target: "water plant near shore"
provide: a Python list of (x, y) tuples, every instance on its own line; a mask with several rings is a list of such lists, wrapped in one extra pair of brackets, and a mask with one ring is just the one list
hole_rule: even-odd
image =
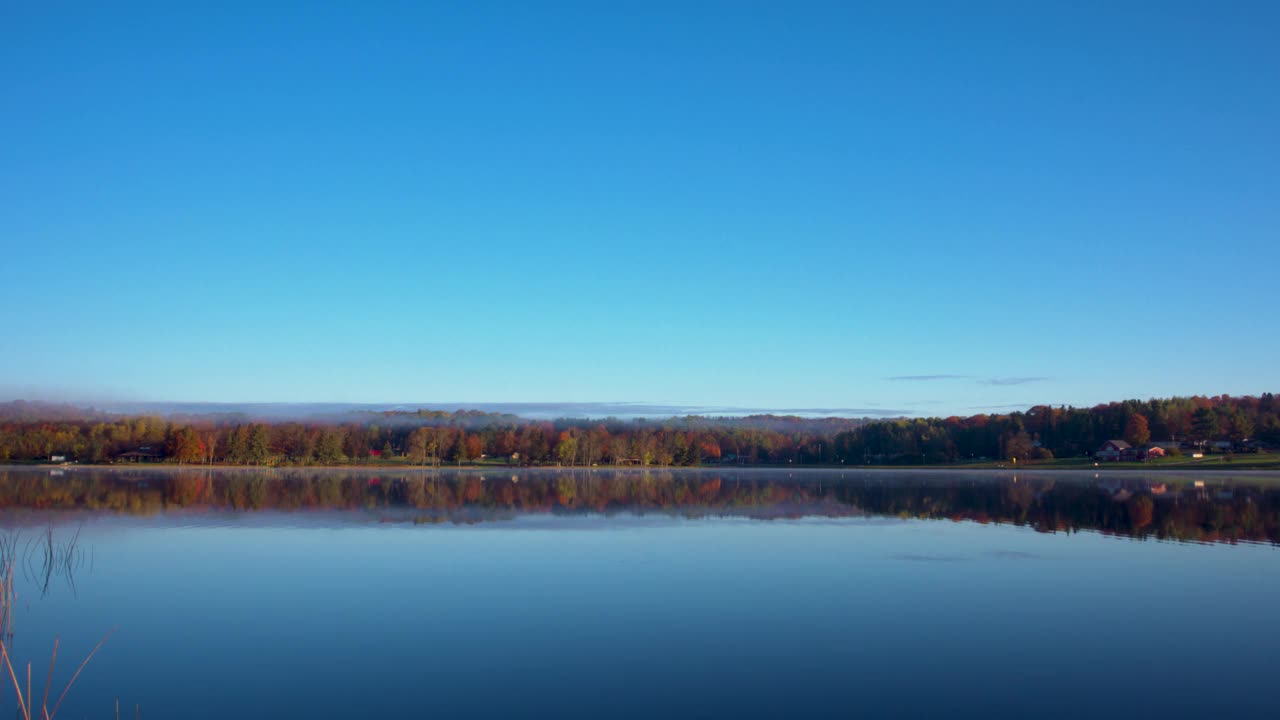
[[(12, 656), (14, 632), (13, 611), (17, 598), (14, 582), (15, 569), (17, 564), (19, 541), (15, 533), (0, 538), (0, 661), (3, 665), (2, 671), (8, 675), (17, 696), (18, 716), (24, 720), (53, 720), (72, 687), (90, 661), (117, 629), (113, 628), (103, 636), (77, 667), (50, 709), (49, 701), (61, 638), (55, 637), (48, 670), (38, 710), (35, 705), (36, 697), (32, 688), (32, 662), (26, 662), (25, 689), (19, 677), (19, 673)], [(58, 556), (65, 560), (75, 555), (76, 538), (62, 546), (54, 544), (51, 528), (46, 537), (46, 566), (50, 571), (46, 576), (45, 590), (47, 590), (47, 580)], [(5, 684), (0, 677), (0, 689)]]

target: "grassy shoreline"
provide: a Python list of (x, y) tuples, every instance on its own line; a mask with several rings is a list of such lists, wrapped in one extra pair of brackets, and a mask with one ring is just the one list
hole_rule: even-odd
[(1238, 457), (1228, 460), (1223, 455), (1200, 459), (1175, 458), (1146, 462), (1111, 462), (1097, 463), (1090, 459), (1063, 459), (1022, 463), (1004, 462), (985, 462), (905, 465), (781, 464), (650, 465), (646, 466), (601, 464), (590, 466), (546, 465), (517, 465), (499, 462), (444, 463), (437, 465), (416, 465), (405, 462), (385, 461), (323, 465), (314, 464), (300, 465), (285, 464), (265, 465), (149, 463), (3, 463), (8, 466), (56, 469), (86, 468), (91, 469), (169, 470), (176, 469), (264, 470), (337, 469), (375, 471), (506, 470), (665, 470), (737, 471), (753, 469), (799, 471), (803, 470), (880, 471), (1000, 471), (1107, 472), (1118, 471), (1141, 472), (1280, 472), (1280, 455), (1267, 454)]

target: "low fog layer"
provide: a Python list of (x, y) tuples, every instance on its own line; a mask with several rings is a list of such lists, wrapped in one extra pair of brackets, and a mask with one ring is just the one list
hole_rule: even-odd
[(420, 409), (442, 410), (451, 412), (464, 410), (514, 415), (524, 419), (541, 420), (564, 418), (586, 418), (653, 419), (688, 416), (735, 417), (763, 414), (786, 415), (803, 417), (882, 418), (907, 416), (913, 413), (902, 409), (870, 408), (768, 408), (692, 406), (627, 402), (562, 403), (558, 402), (536, 403), (436, 402), (410, 403), (225, 403), (203, 402), (140, 402), (126, 401), (45, 403), (19, 400), (14, 402), (27, 404), (30, 414), (58, 416), (59, 410), (90, 409), (110, 414), (180, 416), (241, 416), (248, 419), (289, 420), (349, 419), (352, 414), (375, 412), (414, 412)]

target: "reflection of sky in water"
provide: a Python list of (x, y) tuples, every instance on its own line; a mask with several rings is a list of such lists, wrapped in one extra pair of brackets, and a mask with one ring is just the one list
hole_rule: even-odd
[(499, 523), (468, 525), (313, 523), (275, 512), (193, 522), (191, 518), (99, 517), (83, 526), (79, 543), (92, 552), (92, 567), (78, 571), (74, 595), (64, 582), (43, 598), (21, 583), (16, 652), (40, 667), (57, 631), (65, 673), (110, 626), (121, 626), (78, 682), (60, 716), (108, 716), (118, 695), (124, 708), (140, 701), (144, 717), (568, 716), (948, 715), (1174, 717), (1270, 711), (1267, 683), (1280, 655), (1274, 599), (1280, 596), (1280, 550), (1266, 545), (1204, 545), (1131, 540), (1096, 534), (1045, 534), (1018, 527), (882, 518), (759, 520), (732, 518), (522, 516)]

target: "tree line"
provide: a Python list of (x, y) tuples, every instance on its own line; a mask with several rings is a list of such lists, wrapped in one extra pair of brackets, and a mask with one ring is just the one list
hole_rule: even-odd
[(1027, 460), (1090, 456), (1107, 440), (1123, 440), (1137, 448), (1157, 441), (1174, 446), (1193, 446), (1216, 442), (1230, 443), (1232, 447), (1244, 447), (1250, 441), (1280, 446), (1280, 404), (1272, 392), (1256, 396), (1181, 397), (1117, 402), (1087, 408), (1036, 406), (1026, 411), (1006, 414), (903, 420), (871, 423), (836, 435), (834, 453), (845, 462), (884, 464), (922, 464), (951, 463), (979, 459)]
[(961, 417), (877, 420), (759, 415), (742, 418), (681, 417), (663, 420), (577, 419), (539, 421), (468, 411), (362, 413), (349, 421), (260, 421), (223, 417), (116, 416), (92, 411), (41, 413), (28, 404), (0, 405), (0, 461), (45, 461), (58, 456), (74, 461), (100, 463), (128, 458), (176, 463), (287, 466), (395, 463), (429, 466), (462, 465), (484, 460), (520, 465), (590, 466), (595, 465), (680, 466), (731, 464), (822, 465), (921, 465), (1004, 459), (1030, 460), (1091, 455), (1105, 440), (1124, 439), (1137, 447), (1156, 440), (1189, 443), (1258, 441), (1280, 446), (1280, 404), (1271, 392), (1256, 396), (1181, 397), (1117, 402), (1088, 408), (1038, 406), (1022, 412)]

